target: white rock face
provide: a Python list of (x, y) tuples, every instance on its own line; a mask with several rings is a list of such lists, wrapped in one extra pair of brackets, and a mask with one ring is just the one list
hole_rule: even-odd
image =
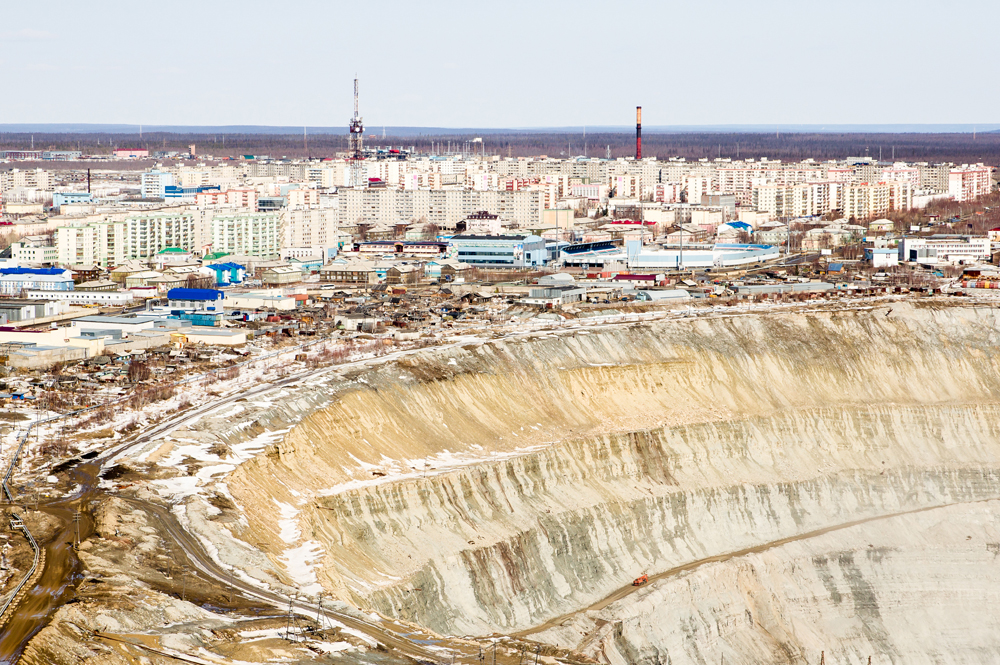
[[(796, 313), (667, 322), (435, 351), (357, 376), (327, 382), (327, 399), (291, 394), (301, 418), (277, 445), (240, 466), (225, 480), (248, 525), (236, 534), (250, 543), (275, 543), (272, 560), (281, 563), (288, 547), (310, 545), (318, 583), (341, 600), (453, 634), (527, 631), (609, 662), (818, 662), (821, 650), (835, 662), (998, 662), (993, 618), (971, 625), (1000, 593), (994, 560), (1000, 544), (992, 518), (1000, 492), (1000, 381), (996, 315), (987, 308), (893, 304), (892, 310)], [(690, 570), (663, 578), (614, 602), (601, 603), (643, 572), (655, 575), (688, 565)], [(282, 542), (282, 505), (294, 506), (301, 543)]]
[(600, 661), (614, 663), (818, 663), (824, 651), (827, 663), (885, 663), (996, 663), (1000, 652), (1000, 615), (985, 609), (995, 604), (1000, 583), (1000, 502), (956, 506), (881, 520), (719, 563), (712, 563), (645, 588), (597, 612), (579, 615), (565, 625), (532, 636), (536, 639), (576, 647)]

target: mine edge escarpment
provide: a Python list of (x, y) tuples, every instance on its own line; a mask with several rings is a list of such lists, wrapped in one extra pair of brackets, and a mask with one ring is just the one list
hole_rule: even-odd
[[(996, 344), (1000, 337), (994, 308), (935, 301), (844, 311), (815, 311), (658, 322), (490, 341), (442, 350), (429, 349), (382, 366), (336, 377), (263, 410), (219, 435), (228, 441), (290, 426), (265, 452), (237, 466), (225, 484), (246, 519), (226, 525), (235, 537), (262, 550), (280, 572), (291, 547), (309, 546), (318, 583), (337, 599), (452, 635), (522, 632), (596, 605), (644, 572), (651, 575), (693, 562), (880, 516), (905, 515), (926, 507), (987, 506), (1000, 495), (1000, 379)], [(908, 649), (877, 607), (881, 582), (850, 567), (827, 574), (830, 558), (804, 555), (822, 592), (836, 598), (838, 584), (870, 586), (875, 612), (849, 614), (850, 630), (833, 621), (825, 636), (769, 631), (767, 638), (744, 639), (754, 655), (795, 662), (827, 639), (898, 656)], [(620, 625), (593, 655), (608, 662), (651, 661), (668, 653), (708, 654), (724, 636), (722, 628), (693, 630), (690, 622), (637, 635)], [(588, 642), (587, 632), (613, 621), (616, 611), (641, 624), (643, 613), (612, 603), (577, 635), (549, 630), (543, 638), (575, 647)], [(765, 587), (742, 578), (749, 586), (719, 613), (743, 617), (743, 602)], [(295, 507), (295, 542), (282, 535), (282, 505)], [(945, 590), (928, 583), (919, 602), (947, 601)], [(816, 596), (794, 612), (822, 612), (829, 602)], [(996, 638), (975, 648), (994, 655), (1000, 647)], [(983, 603), (999, 589), (984, 576)], [(240, 560), (222, 548), (222, 562), (239, 567)], [(699, 592), (687, 588), (686, 603), (696, 608)], [(751, 617), (746, 631), (767, 630)]]

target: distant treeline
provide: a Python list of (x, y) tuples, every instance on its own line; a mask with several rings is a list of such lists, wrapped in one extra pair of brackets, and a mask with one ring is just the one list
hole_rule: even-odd
[[(646, 133), (643, 137), (643, 155), (661, 158), (680, 156), (691, 159), (724, 157), (738, 159), (766, 157), (786, 161), (839, 159), (850, 156), (870, 156), (884, 160), (972, 163), (979, 162), (1000, 166), (1000, 133), (952, 134), (770, 133)], [(0, 133), (0, 150), (80, 150), (85, 154), (109, 154), (115, 148), (140, 148), (186, 152), (190, 144), (196, 144), (198, 153), (222, 157), (235, 157), (246, 154), (280, 157), (330, 157), (348, 147), (346, 135), (318, 134), (306, 137), (302, 135), (146, 133), (140, 138), (135, 134), (22, 134)], [(445, 136), (365, 137), (366, 146), (414, 147), (420, 152), (448, 152), (460, 152), (466, 147), (473, 152), (493, 155), (566, 157), (580, 155), (621, 157), (635, 155), (635, 138), (631, 133), (546, 133), (484, 134), (482, 143), (465, 144), (474, 136)]]

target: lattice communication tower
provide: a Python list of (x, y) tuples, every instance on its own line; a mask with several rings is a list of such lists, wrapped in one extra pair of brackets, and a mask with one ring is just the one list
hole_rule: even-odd
[(359, 113), (358, 79), (354, 78), (354, 114), (349, 123), (349, 152), (348, 161), (350, 165), (350, 181), (352, 187), (364, 187), (363, 144), (363, 136), (364, 128), (362, 119)]

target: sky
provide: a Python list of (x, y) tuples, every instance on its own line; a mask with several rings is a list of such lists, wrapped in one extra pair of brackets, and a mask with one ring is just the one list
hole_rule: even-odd
[(507, 0), (503, 2), (369, 0), (350, 3), (333, 0), (177, 0), (167, 3), (104, 0), (3, 1), (0, 25), (0, 123), (130, 123), (135, 124), (341, 126), (351, 117), (353, 77), (360, 78), (361, 112), (367, 126), (484, 127), (568, 127), (633, 124), (636, 105), (643, 106), (643, 126), (743, 124), (997, 123), (1000, 119), (1000, 62), (991, 46), (1000, 11), (997, 0), (843, 0), (834, 3), (811, 0), (612, 0)]

